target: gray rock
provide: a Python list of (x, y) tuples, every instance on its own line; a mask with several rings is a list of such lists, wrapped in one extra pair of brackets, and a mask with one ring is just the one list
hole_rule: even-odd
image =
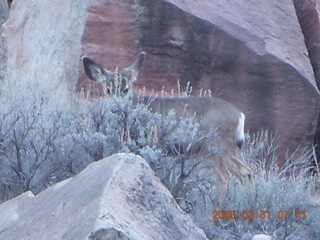
[(320, 82), (320, 62), (319, 58), (320, 54), (320, 45), (319, 47), (320, 39), (319, 41), (320, 35), (320, 19), (319, 15), (320, 5), (320, 1), (318, 0), (302, 1), (304, 0), (294, 0), (294, 2), (298, 18), (305, 38), (305, 42), (309, 55), (310, 59), (314, 72), (318, 86), (319, 86)]
[(6, 56), (6, 69), (7, 75), (6, 80), (7, 84), (22, 83), (31, 83), (57, 90), (55, 93), (57, 98), (62, 97), (66, 97), (67, 90), (73, 90), (75, 86), (78, 76), (78, 66), (80, 62), (81, 48), (81, 38), (84, 30), (85, 12), (86, 5), (84, 1), (76, 0), (62, 0), (54, 1), (31, 0), (29, 1), (14, 1), (11, 6), (9, 19), (3, 25), (3, 31), (2, 35)]
[(29, 240), (66, 239), (93, 239), (97, 240), (110, 239), (129, 239), (134, 240), (147, 239), (206, 239), (204, 232), (196, 227), (190, 217), (180, 209), (167, 189), (163, 186), (145, 161), (140, 157), (130, 154), (118, 154), (91, 164), (78, 175), (50, 187), (33, 198), (28, 192), (0, 205), (1, 218), (0, 223), (0, 239), (12, 240), (21, 239)]

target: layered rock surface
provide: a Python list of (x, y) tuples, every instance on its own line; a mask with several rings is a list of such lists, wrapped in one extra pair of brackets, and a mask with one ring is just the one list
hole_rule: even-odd
[[(130, 154), (117, 154), (90, 165), (78, 175), (57, 184), (34, 196), (30, 193), (26, 193), (0, 205), (1, 216), (0, 221), (0, 239), (12, 240), (19, 239), (31, 240), (64, 239), (93, 239), (97, 240), (108, 239), (178, 239), (206, 239), (204, 232), (196, 227), (190, 217), (179, 208), (168, 190), (164, 187), (146, 162), (140, 157)], [(107, 238), (113, 236), (119, 238)]]

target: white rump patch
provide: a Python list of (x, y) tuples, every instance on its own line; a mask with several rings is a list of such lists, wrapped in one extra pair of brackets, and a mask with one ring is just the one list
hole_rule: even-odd
[(245, 139), (244, 129), (245, 121), (245, 114), (241, 112), (237, 128), (237, 143), (240, 148), (243, 143), (244, 143)]

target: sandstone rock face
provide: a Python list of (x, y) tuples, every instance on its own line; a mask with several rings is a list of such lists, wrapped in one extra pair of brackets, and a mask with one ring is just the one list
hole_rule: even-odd
[(315, 0), (307, 1), (297, 0), (293, 0), (295, 5), (298, 18), (305, 38), (305, 42), (309, 55), (311, 64), (312, 64), (314, 72), (318, 86), (319, 86), (320, 82), (320, 59), (319, 61), (320, 53), (320, 19), (319, 15), (320, 5), (320, 1)]
[[(315, 77), (316, 82), (319, 89), (320, 83), (320, 24), (320, 18), (319, 14), (320, 8), (320, 0), (303, 1), (299, 0), (294, 0), (294, 2), (297, 14), (305, 39), (305, 43), (307, 47), (311, 63), (314, 71)], [(315, 140), (315, 143), (319, 144), (320, 140), (320, 117), (318, 117), (318, 123)], [(320, 151), (318, 146), (317, 153), (317, 160), (320, 156)]]
[(0, 221), (0, 238), (8, 240), (21, 239), (39, 240), (56, 239), (94, 239), (98, 240), (109, 239), (167, 239), (206, 239), (203, 231), (196, 227), (189, 216), (181, 211), (168, 191), (160, 182), (148, 165), (143, 159), (132, 154), (117, 154), (98, 162), (93, 163), (77, 176), (59, 183), (51, 187), (34, 197), (27, 193), (0, 205), (1, 216)]
[[(110, 0), (106, 1), (102, 0), (88, 0), (87, 17), (84, 32), (82, 39), (82, 49), (83, 55), (87, 55), (99, 62), (101, 64), (113, 71), (114, 71), (117, 66), (123, 66), (128, 65), (137, 51), (137, 36), (140, 30), (136, 24), (136, 14), (135, 5), (130, 1), (124, 1)], [(101, 88), (87, 79), (81, 67), (80, 71), (82, 74), (79, 83), (78, 89), (84, 88), (86, 90), (88, 89), (94, 95), (99, 95)]]
[(46, 1), (33, 0), (29, 1), (13, 1), (11, 6), (9, 19), (3, 26), (3, 31), (2, 36), (4, 43), (6, 59), (6, 80), (7, 84), (12, 84), (15, 82), (35, 82), (39, 85), (44, 85), (56, 90), (55, 94), (61, 97), (62, 93), (66, 93), (68, 89), (74, 89), (78, 76), (78, 65), (80, 61), (81, 48), (80, 47), (80, 40), (82, 36), (85, 17), (85, 4), (81, 1), (65, 0), (53, 1)]
[[(107, 68), (112, 69), (126, 66), (137, 52), (144, 50), (149, 54), (145, 66), (140, 76), (138, 87), (146, 86), (148, 90), (161, 91), (163, 85), (167, 91), (175, 90), (179, 78), (183, 88), (189, 80), (196, 94), (202, 89), (211, 89), (214, 97), (220, 97), (233, 103), (245, 112), (247, 117), (247, 128), (252, 134), (264, 128), (277, 135), (277, 141), (283, 154), (288, 149), (292, 152), (299, 146), (310, 146), (313, 142), (317, 122), (319, 103), (319, 94), (299, 23), (293, 3), (288, 0), (281, 2), (275, 0), (249, 4), (246, 0), (234, 2), (230, 1), (162, 0), (152, 1), (142, 0), (133, 2), (128, 0), (114, 1), (91, 0), (88, 4), (86, 25), (82, 41), (84, 55), (91, 56)], [(79, 82), (84, 85), (87, 78), (83, 74)]]

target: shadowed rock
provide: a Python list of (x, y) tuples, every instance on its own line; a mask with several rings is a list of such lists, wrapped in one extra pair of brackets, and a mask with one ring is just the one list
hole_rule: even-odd
[[(304, 0), (294, 0), (294, 2), (297, 14), (304, 36), (306, 45), (311, 63), (314, 71), (315, 77), (316, 82), (319, 89), (320, 83), (320, 18), (319, 14), (320, 6), (320, 1), (318, 0), (302, 1)], [(318, 118), (318, 123), (315, 140), (315, 143), (319, 145), (320, 141), (320, 118)], [(317, 159), (320, 160), (320, 154), (319, 147), (317, 147)]]

